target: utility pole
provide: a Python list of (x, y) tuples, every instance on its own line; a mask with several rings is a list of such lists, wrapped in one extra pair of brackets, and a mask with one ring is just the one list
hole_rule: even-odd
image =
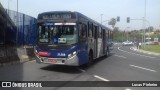
[(123, 39), (124, 31), (122, 31), (122, 41), (123, 43)]
[(144, 41), (143, 41), (145, 44), (145, 31), (146, 27), (145, 23), (146, 17), (146, 0), (145, 1), (144, 13), (143, 24), (144, 30), (143, 34), (144, 32), (144, 39), (143, 37)]
[(129, 28), (131, 27), (127, 27), (127, 40), (129, 40), (129, 34), (128, 36)]

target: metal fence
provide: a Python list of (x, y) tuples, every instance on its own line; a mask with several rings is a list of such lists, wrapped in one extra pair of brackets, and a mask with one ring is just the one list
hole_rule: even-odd
[[(16, 41), (18, 45), (33, 45), (33, 47), (36, 43), (36, 38), (35, 40), (36, 34), (36, 22), (37, 22), (36, 18), (26, 15), (22, 13), (17, 13), (16, 11), (8, 10), (7, 11), (7, 12), (9, 16), (16, 26), (17, 27), (15, 31), (17, 32), (12, 32), (15, 34), (14, 41)], [(7, 35), (9, 33), (8, 31)], [(7, 37), (9, 37), (8, 35)], [(12, 37), (11, 39), (13, 39)]]
[(15, 11), (4, 9), (2, 5), (0, 4), (0, 38), (0, 64), (5, 63), (16, 61), (21, 61), (25, 60), (26, 57), (29, 57), (26, 59), (30, 59), (30, 57), (34, 57), (33, 48), (23, 48), (22, 45), (25, 46), (29, 46), (27, 45), (34, 47), (32, 46), (36, 45), (36, 22), (37, 22), (36, 18), (30, 16), (22, 13), (18, 13)]

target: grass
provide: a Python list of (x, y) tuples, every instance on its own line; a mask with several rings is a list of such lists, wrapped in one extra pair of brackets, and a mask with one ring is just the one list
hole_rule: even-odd
[(144, 45), (139, 49), (142, 49), (148, 51), (159, 53), (160, 53), (160, 45)]

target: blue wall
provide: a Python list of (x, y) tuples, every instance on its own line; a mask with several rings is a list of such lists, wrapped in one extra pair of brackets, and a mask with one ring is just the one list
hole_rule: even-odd
[[(12, 30), (10, 30), (7, 32), (8, 36), (7, 37), (11, 39), (9, 40), (16, 41), (17, 44), (20, 45), (35, 45), (36, 43), (35, 36), (36, 38), (36, 22), (37, 22), (36, 18), (32, 17), (28, 15), (26, 15), (22, 13), (18, 13), (18, 15), (17, 14), (17, 12), (16, 11), (8, 10), (7, 11), (7, 12), (9, 16), (16, 26), (16, 28), (13, 28), (13, 32)], [(18, 17), (18, 19), (17, 19), (17, 15)], [(17, 23), (17, 20), (19, 21)], [(12, 35), (9, 34), (13, 33), (12, 34)]]
[(36, 22), (37, 22), (36, 18), (30, 16), (22, 13), (18, 13), (15, 11), (4, 9), (2, 5), (0, 3), (0, 44), (9, 45), (13, 46), (11, 45), (15, 44), (13, 45), (35, 45), (36, 43), (36, 38), (35, 40), (36, 34)]

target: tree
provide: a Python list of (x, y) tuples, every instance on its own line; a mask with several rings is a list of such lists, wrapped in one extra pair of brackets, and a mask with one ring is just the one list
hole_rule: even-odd
[(119, 32), (119, 27), (114, 27), (113, 32)]
[(109, 22), (109, 23), (107, 24), (112, 25), (113, 29), (116, 23), (116, 19), (114, 18), (112, 18)]
[(160, 29), (156, 29), (155, 33), (159, 33), (160, 35)]
[(148, 27), (149, 28), (145, 31), (149, 32), (153, 32), (154, 28), (155, 27), (152, 26)]

